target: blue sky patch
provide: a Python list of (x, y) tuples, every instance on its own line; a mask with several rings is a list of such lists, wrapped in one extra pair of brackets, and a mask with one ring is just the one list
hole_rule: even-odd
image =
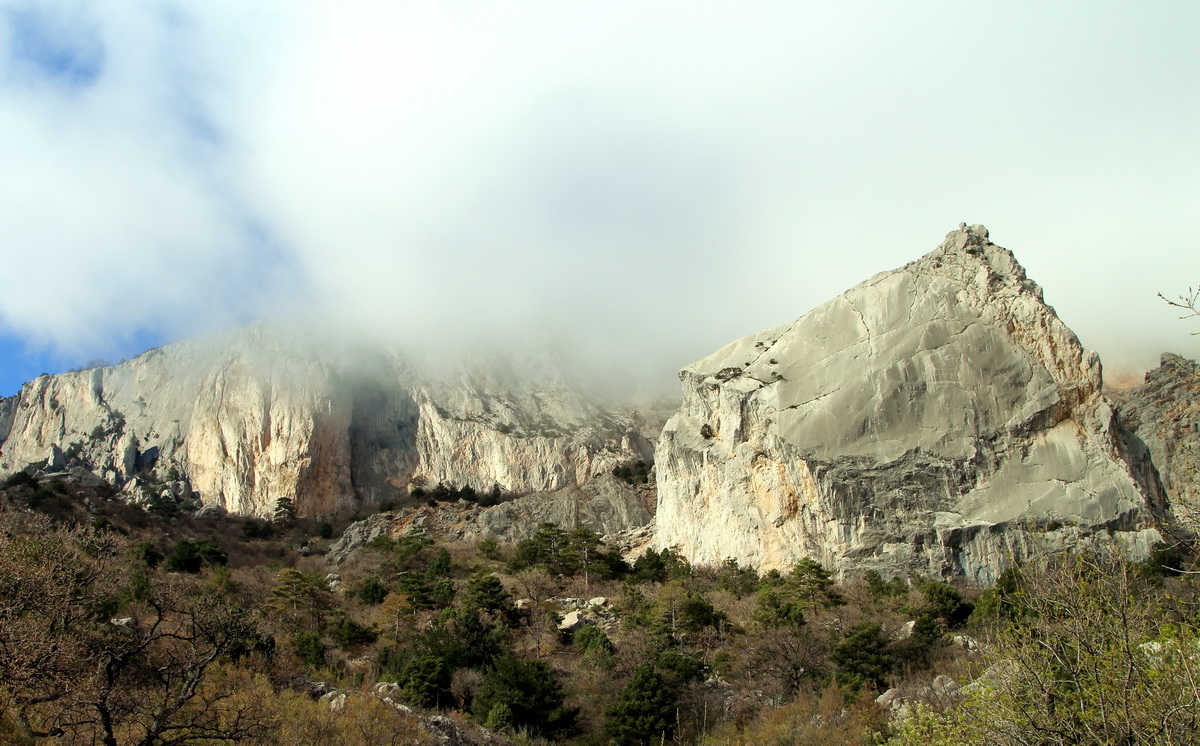
[(92, 86), (103, 73), (105, 58), (105, 46), (95, 25), (87, 19), (56, 13), (42, 6), (30, 5), (4, 10), (3, 18), (8, 28), (9, 44), (8, 55), (18, 69), (38, 79), (71, 89), (82, 89)]

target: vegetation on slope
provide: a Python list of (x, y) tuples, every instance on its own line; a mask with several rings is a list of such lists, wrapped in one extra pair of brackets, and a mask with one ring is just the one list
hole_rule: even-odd
[(51, 738), (111, 744), (304, 743), (434, 743), (434, 728), (454, 728), (463, 742), (485, 742), (484, 727), (515, 743), (640, 744), (846, 744), (1191, 743), (1200, 736), (1196, 677), (1198, 596), (1184, 556), (1166, 551), (1141, 567), (1102, 554), (1048, 558), (1044, 565), (1010, 573), (983, 594), (926, 578), (885, 578), (875, 573), (838, 582), (816, 561), (761, 575), (732, 561), (718, 568), (694, 568), (672, 551), (646, 551), (630, 564), (589, 530), (545, 525), (515, 546), (491, 541), (441, 543), (427, 536), (379, 537), (334, 569), (322, 557), (341, 523), (317, 524), (280, 512), (277, 523), (148, 513), (114, 502), (105, 491), (23, 475), (8, 479), (0, 498), (0, 742), (31, 743)]

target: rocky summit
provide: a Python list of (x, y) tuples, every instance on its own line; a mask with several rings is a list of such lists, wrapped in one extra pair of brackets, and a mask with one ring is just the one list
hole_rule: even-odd
[(46, 473), (68, 470), (94, 473), (138, 501), (162, 499), (215, 507), (246, 515), (270, 515), (280, 497), (291, 499), (300, 515), (330, 513), (407, 495), (411, 482), (521, 494), (571, 487), (626, 464), (651, 459), (650, 440), (662, 424), (630, 411), (602, 407), (573, 385), (547, 356), (513, 355), (470, 361), (449, 376), (424, 374), (398, 354), (314, 341), (302, 333), (260, 324), (213, 336), (171, 344), (117, 365), (34, 379), (13, 397), (0, 401), (0, 473), (10, 473), (36, 461)]
[(984, 226), (963, 224), (920, 260), (871, 278), (793, 322), (743, 338), (682, 370), (683, 405), (666, 425), (656, 448), (658, 499), (654, 540), (659, 547), (675, 547), (693, 562), (712, 565), (730, 559), (761, 568), (786, 568), (803, 558), (813, 558), (842, 573), (876, 569), (892, 575), (909, 571), (990, 583), (1008, 565), (1044, 551), (1110, 540), (1141, 557), (1161, 538), (1156, 527), (1169, 510), (1145, 445), (1121, 426), (1102, 390), (1101, 365), (1057, 316), (1009, 251), (991, 242)]
[[(1145, 556), (1175, 520), (1167, 495), (1194, 508), (1199, 376), (1195, 364), (1171, 355), (1115, 408), (1103, 389), (1100, 360), (1082, 347), (1009, 251), (991, 242), (986, 228), (963, 224), (926, 257), (873, 277), (793, 322), (746, 337), (681, 371), (683, 405), (669, 418), (599, 404), (546, 353), (481, 355), (437, 376), (397, 352), (357, 348), (265, 323), (169, 345), (117, 365), (38, 378), (0, 403), (0, 475), (27, 468), (111, 485), (128, 500), (266, 516), (286, 497), (302, 516), (354, 511), (426, 488), (436, 506), (377, 519), (353, 535), (400, 534), (432, 522), (446, 535), (519, 541), (544, 521), (584, 526), (677, 550), (695, 565), (734, 561), (761, 569), (785, 568), (809, 557), (842, 574), (874, 570), (991, 582), (1009, 564), (1053, 550), (1113, 541), (1134, 557)], [(485, 494), (504, 503), (486, 510), (469, 499), (456, 510), (441, 510), (458, 496)]]

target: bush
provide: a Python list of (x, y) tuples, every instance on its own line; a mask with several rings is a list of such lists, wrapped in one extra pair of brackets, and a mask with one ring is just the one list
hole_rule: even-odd
[(502, 719), (504, 725), (519, 729), (526, 729), (534, 735), (546, 737), (574, 730), (576, 711), (565, 707), (563, 689), (543, 661), (522, 659), (507, 655), (500, 658), (486, 671), (484, 682), (471, 707), (479, 720), (498, 725)]
[(170, 555), (166, 559), (166, 569), (170, 572), (198, 573), (203, 563), (207, 563), (211, 565), (227, 565), (228, 558), (218, 544), (210, 539), (194, 540), (184, 539), (177, 543)]
[(3, 488), (13, 488), (21, 486), (27, 486), (33, 488), (37, 488), (37, 480), (32, 474), (24, 470), (20, 470), (7, 477), (3, 483)]
[(358, 583), (350, 593), (359, 599), (364, 603), (370, 605), (377, 605), (381, 603), (387, 595), (389, 590), (377, 576), (369, 576)]
[(374, 629), (357, 623), (348, 617), (344, 617), (334, 633), (334, 639), (343, 650), (372, 643), (378, 638), (378, 632)]
[(623, 689), (616, 704), (607, 710), (604, 731), (619, 746), (640, 746), (644, 744), (665, 742), (671, 739), (675, 724), (675, 711), (678, 698), (677, 691), (647, 662), (636, 667), (632, 678)]
[(311, 668), (319, 668), (325, 665), (325, 648), (316, 632), (303, 632), (294, 635), (291, 641), (293, 649), (302, 662)]

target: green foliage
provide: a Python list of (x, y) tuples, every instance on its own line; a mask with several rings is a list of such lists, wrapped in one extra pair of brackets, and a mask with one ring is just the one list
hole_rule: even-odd
[(921, 610), (923, 614), (942, 620), (951, 628), (962, 626), (973, 611), (973, 607), (969, 604), (965, 604), (959, 591), (948, 584), (934, 581), (922, 583), (919, 588), (924, 600)]
[(753, 594), (758, 590), (760, 580), (757, 572), (751, 567), (740, 567), (737, 559), (729, 558), (724, 561), (718, 571), (718, 587), (740, 598)]
[(202, 564), (217, 565), (225, 565), (228, 560), (227, 556), (217, 543), (210, 539), (184, 539), (179, 541), (166, 558), (165, 568), (170, 572), (198, 573), (201, 568)]
[(273, 516), (274, 522), (282, 524), (288, 524), (294, 521), (296, 517), (296, 507), (293, 499), (286, 496), (282, 496), (277, 499), (274, 507)]
[(518, 614), (510, 594), (505, 589), (499, 578), (495, 574), (477, 574), (467, 583), (463, 598), (463, 609), (468, 610), (475, 609), (489, 612), (509, 621), (515, 621)]
[(1200, 658), (1200, 631), (1188, 620), (1195, 620), (1194, 589), (1187, 589), (1184, 599), (1166, 592), (1144, 576), (1144, 569), (1103, 551), (1054, 556), (1041, 565), (1028, 566), (998, 583), (996, 598), (1013, 601), (1010, 615), (1001, 612), (998, 622), (1006, 623), (994, 637), (984, 660), (985, 672), (970, 691), (941, 713), (919, 708), (903, 725), (892, 743), (898, 746), (966, 744), (1179, 744), (1200, 742), (1200, 699), (1195, 698), (1195, 677)]
[(944, 635), (941, 627), (936, 619), (928, 615), (923, 615), (916, 620), (911, 633), (909, 637), (894, 644), (893, 651), (898, 662), (920, 667), (929, 666), (932, 654), (944, 643)]
[(893, 667), (894, 657), (889, 648), (890, 641), (883, 635), (881, 623), (862, 622), (848, 629), (842, 642), (833, 648), (830, 657), (840, 668), (839, 682), (856, 693), (865, 684), (869, 684), (880, 690), (887, 688), (886, 676)]
[(482, 669), (490, 665), (506, 651), (502, 630), (474, 610), (446, 609), (426, 627), (415, 640), (410, 651), (404, 652), (388, 648), (380, 651), (377, 660), (384, 679), (390, 679), (401, 685), (415, 702), (424, 706), (445, 706), (453, 701), (450, 690), (453, 671), (463, 668)]
[(864, 580), (872, 597), (876, 599), (902, 597), (908, 593), (908, 586), (902, 578), (895, 577), (885, 582), (880, 573), (874, 569), (864, 573)]
[[(146, 504), (146, 510), (154, 514), (167, 518), (175, 516), (180, 512), (179, 505), (175, 498), (168, 492), (158, 492), (150, 494)], [(151, 488), (145, 487), (144, 491)]]
[(372, 575), (365, 578), (358, 582), (351, 591), (352, 595), (368, 605), (377, 605), (381, 603), (387, 595), (389, 591), (388, 587), (376, 576)]
[(703, 680), (709, 671), (709, 667), (700, 661), (682, 651), (681, 649), (672, 647), (660, 651), (656, 659), (656, 668), (663, 675), (670, 686), (677, 691), (687, 683)]
[(673, 578), (680, 578), (689, 576), (691, 572), (690, 564), (677, 551), (671, 548), (665, 548), (658, 553), (651, 549), (645, 550), (635, 562), (632, 568), (632, 578), (637, 582), (666, 582)]
[(790, 627), (797, 628), (805, 624), (804, 610), (809, 605), (804, 602), (790, 597), (785, 591), (776, 587), (769, 587), (760, 591), (757, 596), (757, 605), (752, 615), (753, 620), (764, 628)]
[(334, 633), (334, 639), (343, 650), (372, 643), (378, 638), (378, 631), (372, 628), (357, 623), (348, 617), (344, 617)]
[(842, 598), (834, 588), (831, 574), (818, 563), (810, 559), (803, 559), (795, 566), (786, 578), (776, 574), (767, 576), (762, 584), (763, 588), (758, 592), (757, 605), (752, 618), (765, 628), (780, 627), (801, 627), (805, 622), (805, 611), (819, 607), (828, 608), (843, 603)]
[(452, 672), (447, 666), (445, 660), (434, 655), (423, 655), (412, 659), (406, 664), (397, 678), (404, 690), (407, 699), (423, 707), (437, 707), (450, 701), (449, 690)]
[(612, 471), (612, 475), (631, 485), (647, 484), (649, 480), (649, 466), (644, 460), (640, 460), (631, 465), (623, 465), (615, 467)]
[(325, 648), (318, 633), (312, 632), (302, 632), (293, 636), (291, 640), (292, 647), (298, 658), (307, 666), (313, 669), (317, 669), (325, 666)]
[(569, 533), (554, 523), (541, 523), (531, 538), (518, 542), (513, 559), (508, 564), (508, 571), (514, 573), (535, 566), (543, 567), (553, 575), (572, 576), (583, 574), (600, 579), (618, 578), (629, 571), (618, 550), (605, 550), (598, 534), (582, 526), (575, 528)]
[(324, 576), (318, 572), (305, 573), (293, 568), (281, 570), (277, 577), (277, 583), (263, 604), (263, 613), (270, 612), (272, 617), (281, 623), (294, 629), (307, 626), (311, 631), (319, 631), (323, 628), (326, 612), (332, 604)]
[(495, 559), (498, 555), (499, 549), (499, 545), (497, 541), (490, 537), (482, 539), (478, 544), (477, 549), (480, 555), (486, 559)]
[(1139, 568), (1143, 576), (1159, 586), (1163, 577), (1175, 577), (1183, 574), (1186, 563), (1185, 557), (1178, 547), (1161, 542), (1157, 542), (1152, 548), (1149, 558)]
[(26, 470), (20, 470), (15, 472), (6, 478), (3, 483), (3, 488), (7, 489), (25, 486), (36, 489), (39, 484), (33, 474)]
[(611, 641), (601, 628), (589, 624), (581, 627), (574, 632), (572, 643), (577, 650), (584, 653), (592, 652), (613, 653), (615, 649)]
[(333, 533), (333, 526), (328, 520), (324, 520), (317, 524), (316, 530), (317, 536), (323, 539), (331, 538)]
[(365, 549), (373, 550), (385, 553), (391, 553), (396, 551), (398, 545), (396, 540), (381, 534), (370, 539), (364, 546)]
[(968, 626), (974, 629), (982, 629), (991, 624), (1014, 619), (1021, 613), (1022, 577), (1016, 568), (1007, 568), (999, 577), (995, 586), (984, 591), (978, 599), (967, 621)]
[(242, 525), (242, 538), (245, 540), (262, 540), (271, 539), (274, 534), (274, 530), (270, 522), (250, 518), (244, 521)]
[(574, 729), (576, 712), (565, 707), (563, 689), (547, 665), (542, 661), (521, 659), (511, 655), (500, 657), (486, 669), (484, 682), (472, 704), (472, 709), (481, 721), (496, 723), (499, 719), (510, 728), (526, 730), (535, 735), (547, 737), (568, 732)]
[(607, 710), (604, 731), (618, 746), (648, 746), (668, 741), (673, 736), (678, 693), (674, 687), (648, 663), (638, 665), (631, 679), (622, 690), (617, 703)]

